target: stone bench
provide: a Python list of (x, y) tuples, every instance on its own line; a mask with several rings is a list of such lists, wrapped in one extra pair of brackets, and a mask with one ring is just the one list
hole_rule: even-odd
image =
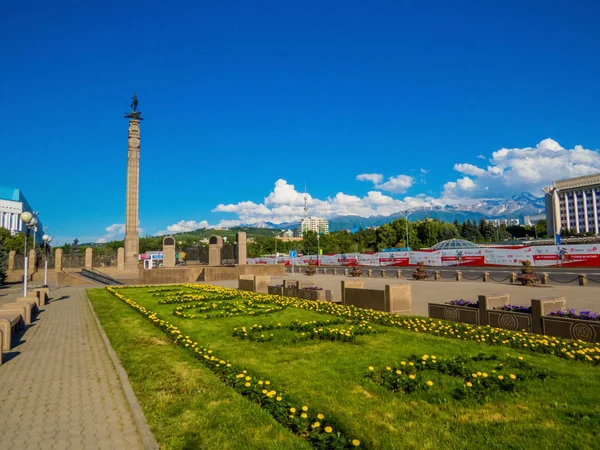
[(26, 303), (18, 303), (8, 303), (3, 305), (0, 309), (0, 314), (6, 311), (13, 311), (18, 312), (21, 314), (24, 325), (29, 325), (31, 322), (32, 312), (32, 308), (30, 304)]
[(27, 297), (20, 297), (15, 300), (16, 303), (29, 305), (31, 309), (31, 314), (35, 313), (39, 311), (39, 301), (35, 298), (29, 296)]
[(246, 291), (262, 293), (268, 293), (268, 289), (271, 277), (267, 275), (260, 276), (256, 275), (238, 275), (238, 290), (242, 290)]
[(0, 310), (0, 332), (2, 335), (2, 344), (3, 350), (8, 351), (11, 347), (11, 340), (12, 336), (18, 327), (23, 324), (22, 313), (14, 310), (8, 310), (4, 311)]
[(392, 313), (409, 313), (411, 310), (411, 305), (412, 293), (410, 284), (394, 284), (386, 285), (383, 291), (372, 289), (365, 289), (363, 281), (352, 281), (344, 280), (342, 283), (342, 304), (347, 305), (352, 305), (360, 308), (377, 310)]

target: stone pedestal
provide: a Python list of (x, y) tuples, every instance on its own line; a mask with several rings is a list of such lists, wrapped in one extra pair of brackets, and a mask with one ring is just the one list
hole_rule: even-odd
[(221, 254), (223, 245), (223, 241), (221, 236), (211, 236), (209, 240), (209, 266), (220, 266), (222, 262)]
[(175, 267), (176, 263), (176, 246), (174, 238), (170, 236), (163, 238), (163, 267)]
[(456, 281), (462, 281), (462, 272), (458, 271), (456, 271)]
[(85, 269), (91, 270), (93, 267), (93, 249), (91, 248), (86, 248), (85, 253)]
[(55, 250), (55, 272), (59, 272), (62, 271), (62, 264), (63, 250), (59, 248)]
[(31, 277), (36, 270), (36, 253), (34, 249), (29, 250), (28, 261), (29, 274)]
[(139, 120), (131, 119), (129, 123), (128, 140), (127, 190), (126, 191), (126, 224), (124, 248), (125, 250), (125, 270), (134, 272), (138, 270), (139, 252), (138, 217), (139, 195), (139, 169), (140, 147), (140, 139)]
[(238, 232), (236, 236), (237, 248), (237, 264), (242, 265), (247, 265), (247, 238), (245, 232)]
[(117, 251), (117, 270), (122, 271), (126, 270), (125, 269), (125, 256), (124, 249), (123, 247), (119, 247)]
[(14, 251), (10, 251), (8, 255), (8, 272), (10, 272), (14, 271), (15, 260), (16, 252)]

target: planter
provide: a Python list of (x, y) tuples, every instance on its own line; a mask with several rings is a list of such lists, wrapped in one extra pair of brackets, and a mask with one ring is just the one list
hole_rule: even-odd
[(486, 313), (488, 324), (492, 327), (510, 330), (532, 332), (532, 315), (527, 313), (508, 311), (491, 309), (493, 310), (487, 310)]
[(307, 300), (320, 301), (326, 301), (326, 294), (324, 290), (302, 289), (297, 290), (297, 297), (303, 299)]
[(430, 318), (440, 319), (471, 324), (479, 325), (479, 309), (474, 307), (467, 307), (443, 304), (429, 303), (428, 306), (428, 314)]
[(290, 297), (296, 297), (297, 295), (298, 289), (295, 287), (283, 287), (283, 296)]
[(554, 316), (544, 316), (542, 319), (542, 329), (544, 334), (547, 335), (590, 342), (600, 342), (600, 321), (575, 319), (567, 318), (562, 318)]
[(283, 294), (283, 289), (285, 289), (281, 286), (268, 286), (268, 294), (282, 296)]

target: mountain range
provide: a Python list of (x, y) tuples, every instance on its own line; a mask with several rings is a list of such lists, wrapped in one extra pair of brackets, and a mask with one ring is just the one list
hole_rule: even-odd
[[(536, 197), (527, 191), (507, 199), (493, 200), (483, 200), (467, 205), (456, 205), (421, 207), (412, 209), (409, 217), (411, 221), (420, 220), (426, 217), (441, 220), (445, 222), (462, 222), (469, 219), (479, 221), (482, 217), (486, 219), (505, 219), (518, 218), (523, 223), (523, 216), (545, 213), (545, 201), (543, 197)], [(405, 216), (402, 211), (388, 216), (377, 216), (363, 217), (354, 215), (333, 217), (329, 219), (329, 231), (349, 230), (361, 227), (379, 226)], [(288, 222), (277, 224), (265, 221), (245, 225), (249, 227), (281, 229), (295, 229), (300, 222)]]

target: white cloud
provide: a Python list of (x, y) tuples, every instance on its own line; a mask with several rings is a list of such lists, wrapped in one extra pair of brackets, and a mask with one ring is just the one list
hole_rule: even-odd
[(457, 196), (467, 195), (473, 198), (483, 197), (488, 198), (491, 192), (497, 198), (507, 197), (524, 191), (528, 191), (535, 195), (540, 195), (540, 191), (543, 187), (551, 185), (553, 181), (600, 172), (600, 153), (596, 150), (585, 149), (580, 144), (571, 149), (565, 149), (557, 142), (551, 139), (544, 139), (534, 147), (516, 148), (503, 148), (493, 153), (486, 170), (470, 164), (455, 164), (454, 169), (473, 178), (465, 177), (454, 182), (449, 182), (444, 185), (443, 197), (456, 199)]
[(473, 165), (469, 164), (455, 164), (454, 166), (454, 170), (455, 170), (466, 175), (480, 176), (484, 174), (485, 174), (485, 170)]
[(125, 224), (120, 224), (112, 224), (105, 228), (106, 234), (101, 237), (96, 239), (95, 243), (103, 243), (121, 238), (125, 233)]
[[(403, 200), (395, 199), (378, 191), (371, 191), (361, 197), (340, 192), (334, 196), (323, 200), (315, 198), (307, 194), (307, 202), (309, 210), (309, 215), (329, 218), (340, 215), (357, 215), (366, 217), (376, 215), (387, 216), (413, 207), (438, 204), (436, 200), (429, 196), (407, 197)], [(296, 222), (304, 218), (304, 193), (299, 192), (285, 180), (279, 179), (275, 184), (274, 190), (265, 199), (264, 204), (259, 204), (249, 201), (244, 201), (234, 204), (219, 204), (212, 212), (225, 212), (237, 214), (238, 218), (235, 225), (267, 221), (275, 223), (290, 222)], [(410, 182), (399, 177), (391, 177), (387, 183), (396, 184), (389, 188), (397, 188), (401, 185), (405, 185)], [(283, 202), (283, 198), (290, 199), (289, 205)], [(378, 177), (370, 177), (369, 182)], [(375, 174), (362, 174), (366, 175), (377, 175)], [(383, 180), (383, 176), (379, 180)]]
[(376, 184), (380, 183), (383, 179), (383, 175), (381, 174), (374, 173), (372, 174), (360, 174), (356, 176), (356, 180), (363, 181), (370, 181), (375, 184)]
[(406, 175), (399, 175), (391, 177), (384, 183), (382, 183), (383, 179), (383, 175), (379, 174), (360, 174), (355, 178), (360, 181), (369, 181), (374, 184), (375, 188), (393, 193), (404, 193), (412, 186), (414, 181), (413, 177)]
[(472, 179), (468, 177), (464, 177), (461, 179), (457, 180), (457, 184), (460, 189), (465, 190), (470, 190), (475, 188), (475, 185)]

